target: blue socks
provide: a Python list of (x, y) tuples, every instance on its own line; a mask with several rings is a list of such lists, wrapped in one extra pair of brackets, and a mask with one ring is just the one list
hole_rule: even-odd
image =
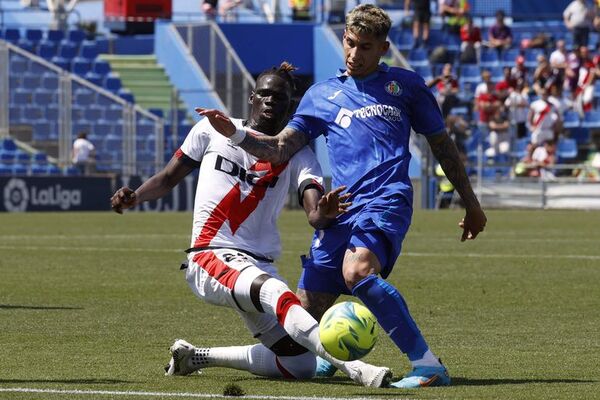
[(407, 305), (398, 290), (376, 275), (370, 275), (362, 280), (353, 287), (352, 294), (360, 299), (365, 305), (375, 316), (380, 324), (392, 340), (411, 361), (422, 359), (428, 349), (428, 345), (410, 314)]

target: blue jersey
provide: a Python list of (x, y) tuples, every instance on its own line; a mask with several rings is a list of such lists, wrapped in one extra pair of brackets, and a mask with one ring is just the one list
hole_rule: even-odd
[(431, 92), (419, 75), (409, 70), (387, 66), (383, 62), (375, 73), (364, 79), (355, 79), (340, 72), (337, 77), (313, 85), (303, 97), (288, 127), (306, 134), (311, 139), (325, 135), (332, 172), (333, 187), (346, 185), (352, 196), (353, 205), (349, 215), (367, 205), (385, 204), (389, 198), (400, 195), (404, 197), (412, 204), (412, 188), (408, 173), (410, 159), (409, 142), (411, 127), (418, 133), (428, 135), (441, 133), (445, 128), (439, 107)]

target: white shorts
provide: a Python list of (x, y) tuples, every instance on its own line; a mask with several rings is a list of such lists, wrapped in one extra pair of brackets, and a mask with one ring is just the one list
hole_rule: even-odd
[(247, 311), (250, 307), (244, 307), (244, 299), (236, 299), (233, 287), (251, 284), (251, 281), (238, 281), (241, 271), (254, 266), (274, 278), (284, 281), (279, 275), (277, 269), (273, 264), (256, 260), (250, 256), (235, 250), (223, 248), (190, 253), (188, 257), (189, 264), (186, 273), (186, 279), (190, 287), (197, 297), (211, 304), (230, 307), (237, 311), (254, 337), (260, 339), (265, 346), (269, 347), (287, 334), (274, 315), (253, 311)]

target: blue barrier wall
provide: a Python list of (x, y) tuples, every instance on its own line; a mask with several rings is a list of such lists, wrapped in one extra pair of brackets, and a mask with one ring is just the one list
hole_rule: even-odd
[(220, 27), (250, 73), (256, 75), (266, 69), (279, 64), (283, 61), (289, 61), (299, 69), (296, 74), (313, 75), (313, 25), (309, 23), (296, 23), (294, 24), (221, 24)]
[(161, 22), (156, 22), (155, 29), (155, 52), (159, 63), (163, 65), (171, 81), (179, 91), (180, 97), (186, 105), (191, 114), (196, 115), (193, 111), (194, 107), (200, 105), (209, 108), (215, 108), (223, 110), (226, 108), (212, 88), (210, 82), (203, 72), (198, 66), (193, 56), (189, 53), (185, 44), (180, 37), (173, 25), (169, 22)]

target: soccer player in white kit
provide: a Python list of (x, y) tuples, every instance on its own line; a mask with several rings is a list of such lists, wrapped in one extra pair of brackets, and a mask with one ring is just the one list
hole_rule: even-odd
[[(304, 207), (310, 224), (318, 230), (325, 227), (351, 204), (344, 202), (350, 195), (342, 194), (343, 186), (323, 196), (321, 170), (313, 152), (306, 146), (287, 162), (275, 166), (260, 160), (236, 146), (213, 129), (208, 120), (204, 119), (195, 125), (166, 167), (141, 185), (135, 192), (127, 187), (119, 189), (111, 199), (112, 209), (119, 213), (140, 203), (162, 197), (195, 168), (200, 168), (195, 200), (193, 230), (186, 277), (193, 292), (208, 303), (230, 307), (238, 311), (252, 335), (260, 340), (261, 344), (215, 348), (198, 348), (183, 340), (177, 340), (170, 348), (172, 357), (165, 370), (168, 375), (186, 375), (207, 367), (219, 366), (246, 370), (261, 376), (305, 379), (315, 376), (316, 354), (329, 360), (356, 382), (369, 387), (386, 387), (392, 374), (388, 368), (372, 366), (361, 361), (341, 362), (327, 353), (320, 342), (318, 323), (301, 305), (300, 301), (279, 276), (273, 262), (281, 252), (276, 220), (285, 202), (290, 184), (298, 189), (299, 202)], [(294, 87), (291, 65), (283, 62), (280, 67), (265, 71), (258, 77), (255, 88), (249, 100), (252, 105), (249, 120), (232, 119), (238, 128), (245, 126), (274, 136), (288, 121)]]

